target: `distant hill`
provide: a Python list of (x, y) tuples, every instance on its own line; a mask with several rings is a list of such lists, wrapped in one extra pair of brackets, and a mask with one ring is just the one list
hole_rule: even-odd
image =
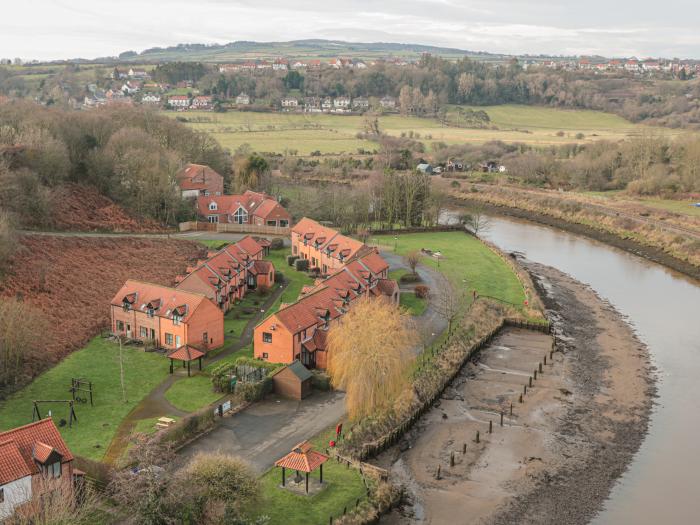
[(354, 43), (336, 40), (309, 39), (284, 42), (264, 42), (238, 41), (225, 44), (180, 44), (176, 46), (162, 48), (158, 47), (145, 50), (141, 52), (127, 51), (116, 57), (102, 57), (93, 61), (103, 63), (112, 61), (141, 63), (149, 62), (184, 61), (221, 62), (245, 59), (269, 59), (279, 57), (288, 57), (308, 59), (321, 59), (339, 56), (366, 59), (389, 57), (416, 59), (424, 53), (428, 53), (454, 59), (466, 57), (489, 61), (501, 61), (508, 56), (479, 51), (473, 51), (425, 45), (375, 42), (376, 43)]

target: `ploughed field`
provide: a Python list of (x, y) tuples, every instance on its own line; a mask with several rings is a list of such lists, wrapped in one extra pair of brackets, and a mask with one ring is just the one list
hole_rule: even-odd
[[(602, 139), (617, 140), (638, 135), (652, 128), (630, 122), (613, 114), (588, 110), (570, 110), (536, 106), (502, 105), (464, 108), (485, 111), (491, 119), (484, 129), (461, 128), (457, 105), (448, 109), (449, 126), (442, 125), (436, 118), (422, 118), (393, 114), (379, 117), (379, 127), (383, 132), (393, 136), (410, 136), (429, 145), (434, 142), (444, 142), (448, 144), (471, 143), (478, 144), (495, 140), (545, 145), (589, 142)], [(224, 147), (235, 149), (246, 143), (258, 151), (283, 153), (292, 149), (305, 156), (317, 151), (323, 154), (358, 153), (358, 149), (373, 151), (378, 148), (378, 143), (358, 138), (364, 127), (365, 116), (354, 115), (311, 114), (239, 111), (231, 111), (224, 113), (178, 113), (167, 110), (166, 115), (187, 119), (187, 126), (212, 134)], [(655, 134), (673, 135), (686, 132), (661, 128), (653, 128)]]

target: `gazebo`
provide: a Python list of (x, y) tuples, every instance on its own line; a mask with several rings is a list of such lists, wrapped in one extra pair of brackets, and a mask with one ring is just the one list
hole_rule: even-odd
[(326, 455), (312, 450), (312, 445), (308, 442), (302, 442), (295, 446), (291, 452), (282, 458), (275, 462), (275, 466), (282, 468), (282, 487), (286, 486), (286, 469), (296, 470), (298, 476), (299, 472), (305, 472), (305, 490), (308, 495), (309, 489), (309, 474), (317, 468), (320, 470), (319, 482), (323, 484), (323, 464), (330, 458)]
[(169, 353), (167, 356), (170, 360), (170, 373), (174, 374), (174, 360), (182, 361), (182, 366), (187, 368), (188, 378), (190, 375), (190, 365), (193, 360), (198, 360), (199, 364), (199, 370), (202, 371), (202, 359), (205, 353), (198, 349), (188, 345), (184, 345)]

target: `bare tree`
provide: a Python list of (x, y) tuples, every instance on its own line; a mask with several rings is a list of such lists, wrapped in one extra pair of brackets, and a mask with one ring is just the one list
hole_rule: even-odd
[(404, 261), (406, 265), (410, 268), (413, 275), (416, 276), (416, 269), (420, 261), (421, 256), (419, 251), (411, 251), (404, 256)]
[(445, 276), (441, 275), (436, 280), (436, 286), (432, 294), (432, 303), (433, 307), (438, 314), (448, 322), (448, 330), (451, 331), (454, 323), (462, 312), (466, 304), (466, 296), (464, 292), (456, 289)]
[(9, 525), (53, 525), (64, 524), (89, 525), (99, 522), (99, 510), (101, 503), (94, 491), (87, 485), (80, 486), (78, 494), (72, 484), (73, 480), (63, 477), (58, 479), (42, 478), (33, 484), (31, 499), (22, 505), (22, 511), (9, 518), (5, 523)]
[(491, 222), (489, 216), (485, 214), (483, 208), (479, 206), (473, 208), (471, 212), (460, 216), (460, 223), (464, 225), (467, 230), (473, 235), (476, 236), (489, 230), (491, 226)]

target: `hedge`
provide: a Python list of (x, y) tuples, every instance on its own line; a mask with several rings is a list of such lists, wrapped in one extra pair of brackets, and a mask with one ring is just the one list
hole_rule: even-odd
[(307, 259), (298, 259), (294, 261), (294, 266), (296, 270), (301, 272), (308, 271), (309, 267), (309, 260)]
[(299, 256), (297, 255), (288, 255), (286, 258), (287, 262), (289, 266), (294, 266), (295, 262), (299, 259)]

